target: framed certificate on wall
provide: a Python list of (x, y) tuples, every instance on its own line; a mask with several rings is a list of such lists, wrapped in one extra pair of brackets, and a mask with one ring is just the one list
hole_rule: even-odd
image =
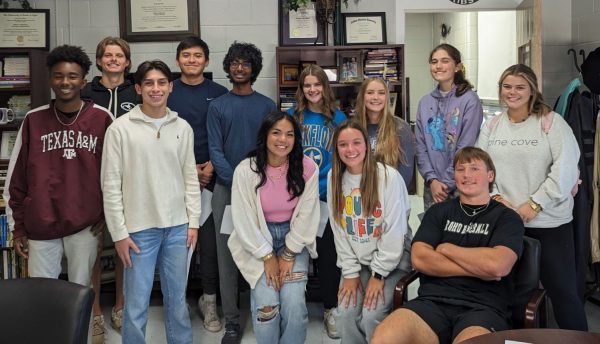
[(0, 48), (37, 48), (47, 50), (49, 49), (49, 9), (26, 10), (10, 9), (0, 9)]
[(136, 0), (119, 0), (119, 13), (120, 37), (130, 42), (178, 41), (188, 36), (200, 36), (199, 10), (197, 0), (162, 0), (158, 1)]

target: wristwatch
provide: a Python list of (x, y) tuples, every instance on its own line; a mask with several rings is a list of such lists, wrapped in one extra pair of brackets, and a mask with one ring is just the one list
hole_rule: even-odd
[(382, 280), (385, 278), (380, 274), (374, 271), (372, 271), (372, 277), (376, 279), (381, 281)]
[(541, 206), (537, 203), (530, 197), (527, 202), (532, 209), (533, 210), (537, 213), (539, 213), (543, 210)]

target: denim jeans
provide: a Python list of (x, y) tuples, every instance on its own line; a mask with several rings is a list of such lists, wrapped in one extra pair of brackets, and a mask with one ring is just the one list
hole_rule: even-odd
[[(360, 292), (357, 293), (357, 304), (355, 308), (351, 301), (347, 309), (345, 306), (345, 302), (338, 305), (334, 314), (336, 321), (338, 331), (341, 337), (341, 343), (346, 344), (350, 343), (355, 344), (365, 344), (369, 343), (376, 327), (391, 311), (393, 304), (393, 293), (398, 280), (409, 271), (395, 269), (386, 277), (383, 289), (385, 301), (384, 305), (379, 297), (375, 310), (369, 310), (362, 307), (364, 300), (364, 294)], [(361, 285), (366, 288), (371, 275), (369, 268), (363, 265), (359, 273)], [(344, 283), (342, 279), (340, 286)]]
[(192, 343), (192, 330), (186, 301), (187, 271), (187, 249), (186, 245), (188, 224), (164, 228), (152, 228), (129, 234), (140, 250), (139, 255), (130, 249), (132, 268), (125, 268), (124, 279), (124, 290), (125, 302), (122, 331), (122, 343), (127, 344), (138, 344), (145, 343), (145, 335), (148, 316), (148, 307), (154, 279), (154, 274), (157, 262), (159, 268), (161, 289), (163, 296), (163, 308), (166, 338), (168, 343)]
[[(292, 344), (297, 343), (301, 344), (305, 342), (308, 322), (308, 313), (305, 300), (305, 291), (307, 280), (309, 256), (306, 247), (296, 256), (292, 271), (302, 273), (292, 281), (284, 281), (279, 293), (271, 286), (267, 286), (264, 272), (251, 293), (251, 307), (254, 331), (258, 344), (272, 344), (279, 343)], [(279, 257), (285, 246), (285, 236), (289, 231), (290, 225), (290, 222), (266, 223), (273, 239), (273, 248)], [(260, 312), (263, 307), (274, 307), (273, 311), (268, 313)], [(266, 318), (272, 317), (268, 320), (259, 321), (259, 317)]]

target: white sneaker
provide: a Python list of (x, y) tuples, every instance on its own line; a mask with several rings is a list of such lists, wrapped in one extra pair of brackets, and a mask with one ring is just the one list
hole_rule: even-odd
[(200, 312), (203, 317), (203, 324), (206, 329), (211, 332), (219, 332), (222, 327), (222, 323), (217, 312), (216, 298), (216, 294), (211, 295), (203, 294), (198, 300), (198, 305)]
[(335, 308), (330, 308), (332, 309), (326, 309), (324, 313), (324, 324), (326, 331), (327, 335), (332, 339), (338, 339), (341, 337), (339, 337), (336, 325), (334, 316), (333, 314), (335, 310)]

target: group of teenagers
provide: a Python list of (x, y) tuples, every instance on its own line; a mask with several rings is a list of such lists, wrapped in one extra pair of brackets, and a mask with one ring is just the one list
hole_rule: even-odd
[[(59, 278), (63, 253), (68, 261), (68, 280), (95, 288), (93, 343), (104, 342), (104, 321), (98, 298), (100, 287), (100, 257), (103, 233), (107, 227), (119, 258), (116, 275), (116, 298), (110, 323), (121, 331), (123, 343), (144, 343), (150, 297), (157, 265), (160, 273), (167, 343), (192, 343), (192, 331), (186, 299), (188, 251), (198, 245), (203, 295), (197, 300), (206, 330), (216, 332), (225, 328), (221, 343), (240, 343), (242, 336), (238, 303), (238, 274), (242, 275), (251, 288), (250, 309), (257, 343), (304, 343), (307, 336), (308, 314), (305, 297), (310, 258), (315, 259), (327, 335), (347, 343), (447, 343), (510, 328), (511, 270), (520, 257), (524, 234), (540, 240), (542, 247), (541, 281), (552, 301), (556, 321), (561, 328), (587, 330), (586, 316), (575, 289), (571, 188), (577, 183), (579, 151), (570, 127), (544, 103), (533, 70), (521, 64), (509, 67), (499, 79), (499, 97), (506, 111), (482, 125), (483, 113), (479, 98), (465, 78), (459, 50), (445, 43), (432, 50), (428, 63), (437, 87), (419, 102), (415, 135), (405, 121), (395, 116), (390, 109), (388, 84), (381, 78), (367, 78), (360, 87), (353, 119), (335, 107), (335, 98), (324, 70), (316, 64), (309, 65), (298, 75), (297, 106), (282, 113), (273, 101), (252, 88), (263, 66), (261, 52), (254, 44), (233, 42), (223, 60), (223, 69), (232, 85), (231, 91), (203, 76), (209, 61), (209, 46), (198, 37), (189, 37), (179, 42), (175, 58), (182, 75), (175, 81), (169, 67), (160, 60), (145, 61), (131, 74), (130, 46), (120, 38), (107, 37), (98, 44), (95, 62), (102, 74), (85, 83), (91, 62), (82, 48), (66, 45), (52, 49), (47, 60), (51, 87), (56, 97), (50, 104), (31, 110), (22, 123), (10, 161), (5, 196), (16, 252), (27, 259), (31, 277)], [(412, 182), (415, 163), (425, 182), (424, 199), (426, 212), (414, 237), (408, 223), (410, 204), (406, 186)], [(414, 268), (423, 274), (418, 297), (392, 312), (393, 290), (399, 279)], [(217, 311), (217, 293), (221, 301), (223, 321)]]

